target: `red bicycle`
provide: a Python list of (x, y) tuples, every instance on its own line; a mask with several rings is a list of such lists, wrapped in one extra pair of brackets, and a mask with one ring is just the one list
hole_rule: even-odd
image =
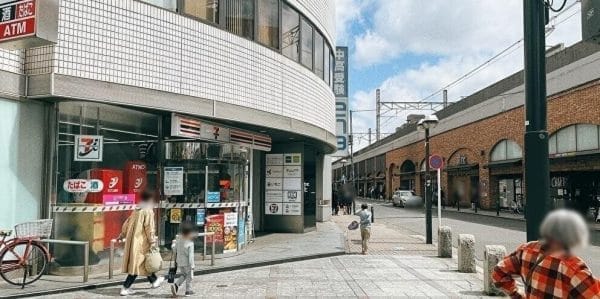
[(0, 276), (7, 282), (14, 285), (19, 285), (23, 288), (28, 285), (38, 280), (45, 272), (50, 261), (50, 254), (48, 249), (40, 239), (50, 237), (53, 221), (52, 219), (46, 219), (19, 224), (15, 226), (15, 237), (7, 240), (12, 234), (12, 230), (0, 230)]

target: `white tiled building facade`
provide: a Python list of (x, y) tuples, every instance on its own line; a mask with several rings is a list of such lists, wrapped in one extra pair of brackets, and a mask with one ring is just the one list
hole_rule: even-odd
[[(324, 148), (335, 149), (335, 100), (329, 83), (305, 66), (282, 55), (279, 50), (266, 47), (257, 42), (231, 33), (221, 28), (182, 14), (136, 0), (59, 0), (59, 24), (57, 45), (25, 50), (0, 50), (0, 82), (11, 82), (0, 88), (0, 110), (17, 105), (32, 105), (37, 110), (35, 100), (53, 98), (94, 101), (183, 113), (262, 126), (272, 125), (276, 129), (301, 135), (321, 143)], [(294, 8), (320, 32), (328, 45), (335, 49), (335, 8), (333, 0), (284, 0), (288, 5)], [(20, 177), (16, 174), (7, 180), (21, 187)], [(230, 117), (223, 114), (223, 109), (234, 109), (241, 108)], [(0, 138), (11, 136), (9, 132), (2, 132)], [(31, 198), (41, 197), (42, 191), (36, 192)]]

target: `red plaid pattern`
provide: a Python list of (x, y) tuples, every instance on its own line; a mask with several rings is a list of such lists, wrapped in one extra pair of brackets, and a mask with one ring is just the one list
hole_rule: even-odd
[[(517, 250), (508, 256), (495, 267), (492, 277), (495, 286), (514, 298), (600, 298), (600, 282), (593, 277), (591, 272), (585, 263), (579, 258), (565, 253), (548, 255), (544, 254), (544, 248), (540, 242), (535, 241), (521, 245)], [(520, 276), (525, 283), (525, 295), (519, 291), (513, 276)], [(531, 275), (530, 285), (526, 284), (527, 278)], [(536, 267), (540, 257), (542, 259)]]

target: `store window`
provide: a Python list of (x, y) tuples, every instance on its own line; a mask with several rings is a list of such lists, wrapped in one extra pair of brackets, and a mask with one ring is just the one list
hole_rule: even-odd
[[(58, 239), (77, 240), (89, 240), (92, 253), (90, 260), (93, 264), (110, 245), (110, 240), (117, 237), (121, 231), (122, 225), (133, 209), (132, 205), (139, 202), (141, 192), (148, 190), (158, 193), (157, 178), (160, 116), (123, 108), (99, 104), (76, 102), (61, 102), (59, 106), (57, 158), (55, 184), (53, 200), (57, 207), (70, 207), (54, 213), (55, 227), (54, 237)], [(70, 247), (61, 247), (54, 256), (61, 266), (81, 265), (81, 257), (74, 257)], [(116, 211), (103, 208), (115, 206), (126, 207)]]
[(226, 29), (231, 32), (237, 35), (250, 39), (254, 38), (254, 0), (229, 0), (226, 4), (225, 12), (226, 22)]
[(258, 25), (258, 41), (262, 44), (269, 47), (277, 49), (279, 48), (279, 0), (262, 0), (257, 2), (258, 5), (257, 10), (258, 15), (257, 19)]
[[(164, 200), (161, 205), (164, 210), (164, 221), (160, 224), (164, 232), (164, 240), (171, 240), (175, 238), (181, 223), (195, 223), (201, 231), (215, 232), (216, 253), (234, 253), (244, 243), (245, 235), (244, 222), (247, 216), (247, 198), (244, 192), (248, 178), (245, 171), (248, 166), (247, 161), (250, 149), (242, 146), (227, 144), (218, 144), (194, 141), (177, 141), (166, 143), (165, 148), (166, 159), (164, 176), (167, 180), (164, 186)], [(199, 251), (203, 247), (202, 240), (197, 240)], [(180, 204), (187, 204), (183, 208)]]
[(578, 124), (563, 128), (550, 137), (549, 142), (549, 154), (556, 154), (596, 150), (600, 149), (600, 126), (589, 124)]
[(314, 34), (312, 25), (306, 20), (302, 18), (301, 23), (301, 40), (302, 38), (301, 47), (301, 63), (305, 66), (312, 70), (313, 68), (313, 46), (314, 42), (313, 35)]
[(317, 32), (315, 35), (315, 38), (314, 43), (315, 41), (314, 50), (314, 73), (322, 79), (324, 79), (324, 40), (322, 36), (322, 35)]
[(288, 5), (282, 2), (282, 54), (287, 57), (295, 61), (299, 61), (300, 37), (300, 17), (298, 13), (292, 8)]
[(330, 86), (333, 87), (333, 86), (334, 78), (333, 80), (335, 65), (335, 58), (332, 51), (331, 53), (330, 51), (330, 65), (329, 80)]
[(177, 0), (139, 0), (143, 2), (144, 2), (160, 7), (174, 11), (178, 10), (177, 9)]
[(522, 150), (520, 146), (515, 142), (511, 140), (503, 140), (496, 145), (492, 151), (491, 156), (491, 160), (492, 162), (518, 159), (522, 158)]
[(182, 12), (185, 14), (196, 17), (209, 22), (215, 23), (219, 23), (219, 12), (220, 8), (219, 1), (221, 0), (184, 0), (183, 3)]

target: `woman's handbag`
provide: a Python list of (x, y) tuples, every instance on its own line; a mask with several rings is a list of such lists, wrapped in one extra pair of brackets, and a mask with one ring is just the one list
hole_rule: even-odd
[(162, 257), (157, 247), (152, 247), (148, 253), (146, 253), (145, 258), (145, 267), (147, 272), (150, 273), (155, 273), (161, 270), (162, 266)]
[(359, 223), (356, 221), (352, 221), (348, 226), (347, 228), (350, 230), (355, 230), (359, 227)]

